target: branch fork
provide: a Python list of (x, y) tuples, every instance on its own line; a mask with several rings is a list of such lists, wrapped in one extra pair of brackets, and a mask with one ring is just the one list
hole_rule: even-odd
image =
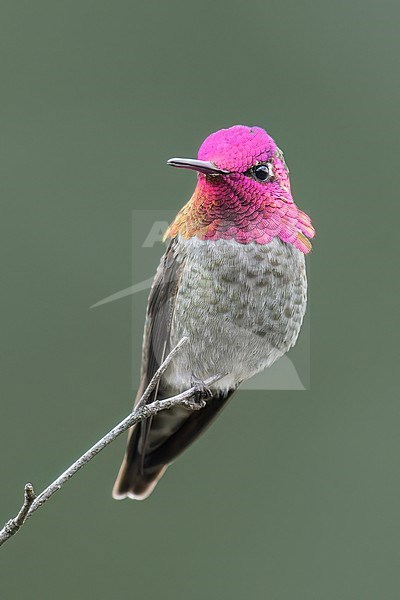
[[(174, 357), (189, 340), (185, 336), (172, 350), (163, 362), (153, 377), (132, 413), (112, 429), (80, 457), (43, 491), (37, 497), (31, 483), (26, 484), (24, 490), (24, 499), (23, 504), (16, 516), (8, 521), (0, 531), (0, 546), (17, 533), (31, 515), (39, 508), (79, 470), (89, 462), (101, 451), (125, 431), (140, 421), (150, 418), (162, 410), (166, 410), (178, 405), (183, 406), (191, 410), (199, 410), (206, 405), (206, 400), (198, 394), (198, 387), (195, 385), (187, 390), (173, 397), (161, 400), (157, 400), (147, 405), (146, 402)], [(207, 388), (225, 375), (217, 374), (203, 382)]]

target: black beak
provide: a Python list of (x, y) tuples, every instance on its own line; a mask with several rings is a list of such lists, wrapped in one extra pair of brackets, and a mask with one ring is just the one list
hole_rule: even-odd
[(167, 161), (167, 164), (174, 167), (181, 168), (189, 169), (197, 171), (207, 175), (219, 175), (228, 174), (230, 171), (223, 170), (218, 168), (211, 162), (194, 159), (180, 158), (172, 158)]

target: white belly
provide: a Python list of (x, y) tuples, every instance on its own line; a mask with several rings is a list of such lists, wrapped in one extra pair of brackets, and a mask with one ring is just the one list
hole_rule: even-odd
[(296, 342), (306, 308), (307, 286), (304, 255), (300, 251), (276, 238), (268, 245), (251, 244), (243, 245), (232, 240), (206, 241), (192, 238), (188, 240), (179, 240), (179, 251), (185, 258), (185, 267), (179, 284), (172, 324), (171, 348), (184, 336), (188, 336), (189, 340), (164, 376), (164, 382), (174, 390), (182, 390), (190, 387), (192, 375), (202, 380), (216, 374), (225, 374), (224, 378), (212, 387), (221, 391), (235, 388), (240, 382), (272, 364)]

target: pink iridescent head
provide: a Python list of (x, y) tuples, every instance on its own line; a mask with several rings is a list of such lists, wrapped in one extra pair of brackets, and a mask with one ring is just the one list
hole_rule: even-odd
[(168, 237), (179, 235), (186, 239), (194, 236), (206, 240), (233, 239), (240, 243), (246, 244), (251, 242), (266, 244), (276, 237), (287, 243), (292, 244), (304, 253), (308, 253), (312, 247), (309, 238), (314, 237), (314, 230), (309, 217), (297, 208), (291, 195), (289, 178), (283, 155), (267, 132), (261, 128), (238, 125), (212, 133), (200, 147), (197, 159), (187, 159), (175, 158), (168, 161), (171, 166), (195, 170), (199, 173), (197, 186), (191, 199), (181, 210), (167, 232)]

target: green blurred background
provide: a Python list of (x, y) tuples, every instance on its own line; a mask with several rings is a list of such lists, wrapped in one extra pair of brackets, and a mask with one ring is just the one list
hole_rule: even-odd
[(173, 172), (164, 165), (168, 156), (193, 155), (202, 139), (215, 129), (239, 123), (264, 125), (286, 152), (297, 202), (312, 216), (318, 232), (310, 262), (311, 388), (303, 392), (242, 392), (208, 433), (172, 466), (152, 497), (144, 503), (114, 502), (109, 495), (126, 441), (121, 438), (80, 473), (0, 551), (1, 598), (142, 598), (316, 600), (399, 599), (400, 582), (400, 414), (398, 352), (398, 246), (399, 68), (399, 3), (392, 1), (241, 1), (106, 2), (102, 1), (5, 1), (0, 6), (1, 88), (0, 123), (1, 251), (1, 355), (0, 518), (5, 521), (20, 507), (23, 484), (30, 479), (39, 491), (131, 408), (133, 366), (136, 370), (141, 339), (131, 340), (131, 298), (90, 310), (92, 303), (131, 284), (132, 209), (179, 209), (195, 185), (193, 174)]

